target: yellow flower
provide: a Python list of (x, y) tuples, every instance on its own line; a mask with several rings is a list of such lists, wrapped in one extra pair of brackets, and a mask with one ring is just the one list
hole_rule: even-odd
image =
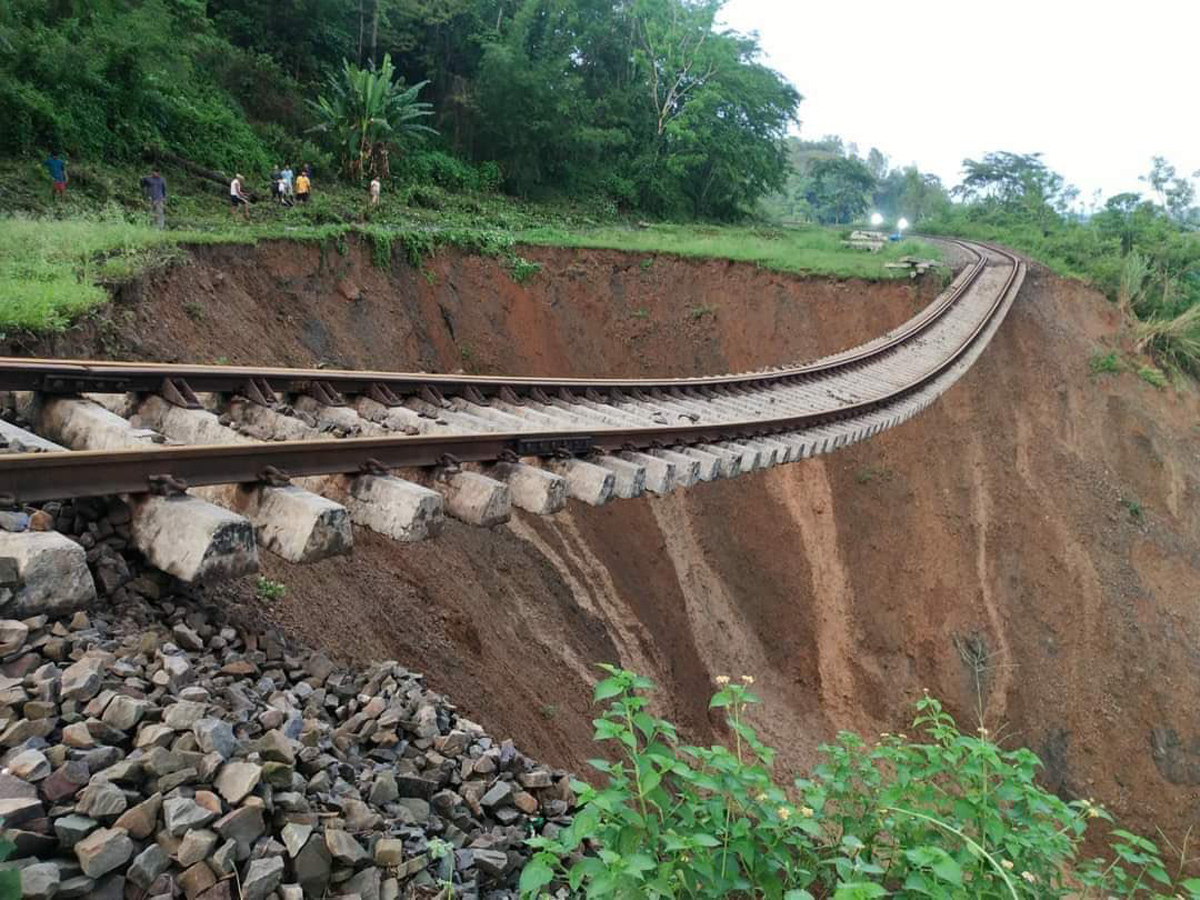
[(802, 806), (800, 810), (801, 815), (806, 818), (812, 818), (815, 814), (813, 808), (806, 806)]
[(1013, 862), (1006, 859), (1001, 860), (1001, 864), (1004, 868), (1008, 870), (1012, 870), (1014, 866)]
[(749, 686), (753, 685), (755, 681), (753, 676), (748, 675), (744, 675), (740, 677), (742, 681), (745, 685)]
[(786, 806), (782, 806), (778, 808), (777, 813), (782, 821), (787, 821), (791, 814), (791, 812)]
[(720, 687), (727, 686), (730, 682), (730, 677), (725, 675), (715, 676), (715, 683)]
[(769, 799), (767, 794), (764, 792), (760, 792), (755, 798), (757, 802), (762, 803), (766, 802)]

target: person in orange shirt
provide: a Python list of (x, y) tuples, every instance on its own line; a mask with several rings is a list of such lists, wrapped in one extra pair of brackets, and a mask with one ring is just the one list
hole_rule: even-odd
[(297, 200), (301, 203), (308, 203), (311, 190), (311, 183), (307, 171), (302, 171), (300, 175), (296, 178), (295, 189)]

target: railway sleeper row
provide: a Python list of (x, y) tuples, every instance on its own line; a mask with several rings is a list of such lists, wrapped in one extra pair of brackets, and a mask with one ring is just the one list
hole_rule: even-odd
[[(1016, 295), (1019, 280), (980, 339), (946, 372), (894, 404), (860, 416), (794, 432), (747, 435), (730, 440), (572, 457), (515, 457), (488, 464), (457, 465), (452, 459), (439, 467), (288, 479), (282, 475), (252, 484), (171, 488), (123, 497), (131, 511), (130, 542), (155, 567), (185, 582), (209, 582), (251, 574), (259, 569), (259, 547), (295, 563), (311, 563), (352, 550), (354, 523), (401, 542), (424, 540), (438, 535), (447, 516), (484, 528), (507, 522), (513, 506), (538, 515), (554, 515), (571, 499), (595, 506), (648, 493), (657, 495), (818, 455), (855, 443), (917, 415), (961, 376), (984, 348)], [(932, 331), (892, 351), (875, 365), (842, 372), (834, 378), (861, 382), (861, 391), (842, 384), (836, 391), (815, 381), (718, 392), (713, 396), (679, 390), (610, 400), (584, 395), (517, 397), (506, 391), (488, 400), (470, 395), (445, 398), (432, 391), (406, 398), (338, 397), (308, 394), (285, 397), (205, 394), (200, 396), (112, 394), (65, 396), (17, 392), (6, 398), (30, 431), (0, 420), (0, 441), (12, 452), (139, 449), (166, 444), (192, 445), (337, 440), (339, 436), (388, 436), (662, 425), (668, 418), (733, 420), (813, 409), (813, 389), (831, 394), (834, 405), (864, 398), (874, 382), (886, 389), (908, 381), (927, 343), (934, 358), (962, 330), (961, 316), (946, 316), (945, 335)], [(0, 557), (14, 560), (22, 590), (33, 593), (52, 589), (78, 605), (95, 595), (82, 546), (55, 532), (0, 532)]]

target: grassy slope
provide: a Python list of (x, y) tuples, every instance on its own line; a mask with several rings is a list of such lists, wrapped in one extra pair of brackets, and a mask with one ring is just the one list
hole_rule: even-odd
[(667, 252), (685, 256), (726, 258), (787, 272), (873, 279), (907, 277), (905, 272), (883, 268), (887, 264), (909, 255), (927, 258), (941, 258), (934, 245), (912, 239), (889, 245), (875, 254), (843, 248), (840, 229), (817, 227), (797, 228), (659, 224), (647, 227), (609, 226), (587, 229), (570, 229), (548, 226), (521, 232), (517, 237), (524, 243), (583, 248), (604, 248), (646, 253)]
[[(905, 276), (883, 265), (905, 254), (937, 256), (933, 247), (912, 240), (872, 255), (842, 248), (838, 230), (820, 228), (786, 229), (737, 226), (661, 225), (635, 228), (619, 221), (613, 211), (578, 205), (531, 204), (500, 196), (449, 193), (434, 186), (388, 186), (381, 207), (367, 212), (361, 190), (315, 181), (313, 204), (288, 210), (266, 201), (253, 205), (250, 224), (232, 219), (223, 187), (164, 169), (171, 190), (166, 233), (147, 227), (138, 187), (140, 173), (97, 165), (73, 167), (69, 201), (51, 206), (48, 183), (36, 160), (0, 161), (0, 211), (14, 214), (0, 217), (0, 329), (60, 330), (76, 317), (108, 302), (106, 286), (178, 256), (182, 245), (201, 243), (253, 243), (261, 239), (330, 240), (355, 229), (387, 245), (400, 240), (411, 255), (431, 252), (439, 245), (451, 244), (511, 257), (515, 244), (608, 248), (638, 252), (727, 258), (781, 270), (839, 277), (885, 278)], [(249, 186), (265, 193), (265, 184)]]

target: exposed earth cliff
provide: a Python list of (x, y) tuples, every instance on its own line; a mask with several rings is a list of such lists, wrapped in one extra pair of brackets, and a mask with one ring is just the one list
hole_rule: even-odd
[[(574, 505), (551, 520), (515, 513), (511, 524), (489, 532), (452, 523), (437, 541), (405, 546), (359, 531), (354, 556), (301, 569), (267, 558), (266, 574), (289, 589), (261, 615), (335, 655), (400, 659), (494, 732), (516, 735), (534, 757), (582, 772), (592, 749), (588, 685), (598, 661), (619, 661), (659, 682), (663, 709), (703, 741), (715, 726), (705, 707), (714, 675), (753, 674), (767, 703), (759, 723), (789, 769), (803, 767), (835, 730), (902, 731), (923, 688), (943, 697), (964, 725), (973, 725), (981, 700), (988, 729), (1041, 755), (1047, 784), (1068, 796), (1095, 796), (1137, 830), (1180, 836), (1200, 818), (1200, 526), (1197, 398), (1127, 376), (1090, 376), (1088, 358), (1118, 331), (1118, 315), (1100, 295), (1032, 266), (1020, 298), (981, 362), (933, 408), (909, 424), (831, 456), (678, 493), (595, 509)], [(22, 352), (133, 355), (157, 359), (572, 375), (700, 374), (782, 363), (850, 346), (895, 326), (934, 296), (938, 286), (805, 280), (721, 262), (545, 250), (523, 251), (544, 269), (520, 286), (493, 260), (444, 252), (417, 271), (398, 259), (390, 274), (371, 268), (369, 251), (266, 245), (253, 249), (210, 248), (129, 288), (101, 323)], [(230, 600), (255, 604), (249, 585), (228, 590)]]

